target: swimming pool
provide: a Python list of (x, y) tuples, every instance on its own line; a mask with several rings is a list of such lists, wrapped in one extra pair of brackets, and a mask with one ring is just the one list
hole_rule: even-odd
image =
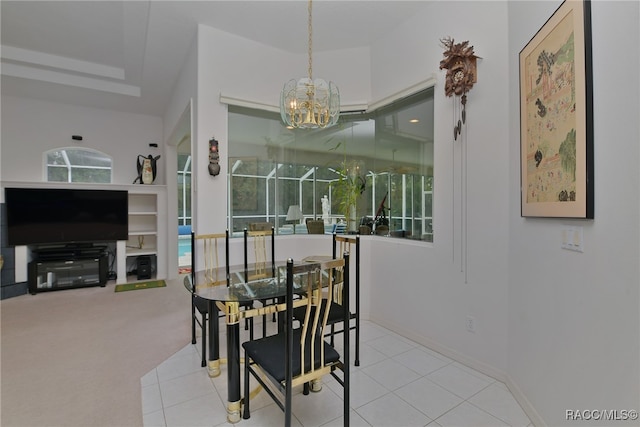
[(179, 236), (178, 241), (178, 258), (180, 267), (189, 266), (191, 265), (191, 236)]

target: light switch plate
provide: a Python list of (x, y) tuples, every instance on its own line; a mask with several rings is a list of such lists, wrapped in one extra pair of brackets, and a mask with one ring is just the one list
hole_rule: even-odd
[(580, 252), (584, 252), (583, 241), (583, 227), (579, 226), (568, 226), (563, 228), (561, 234), (562, 240), (561, 247), (564, 249)]

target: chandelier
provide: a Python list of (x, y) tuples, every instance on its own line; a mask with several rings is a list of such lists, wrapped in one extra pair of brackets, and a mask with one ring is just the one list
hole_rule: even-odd
[(332, 82), (327, 82), (322, 79), (313, 79), (312, 74), (312, 0), (308, 1), (308, 77), (297, 80), (293, 79), (284, 84), (280, 100), (280, 109), (282, 120), (288, 127), (310, 129), (331, 127), (338, 121), (340, 110), (340, 99), (338, 87)]

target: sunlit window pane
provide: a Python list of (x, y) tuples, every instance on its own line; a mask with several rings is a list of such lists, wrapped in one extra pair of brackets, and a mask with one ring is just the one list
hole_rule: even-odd
[(47, 171), (47, 181), (64, 182), (105, 183), (110, 183), (112, 179), (112, 158), (96, 150), (73, 148), (61, 148), (50, 151), (46, 153)]

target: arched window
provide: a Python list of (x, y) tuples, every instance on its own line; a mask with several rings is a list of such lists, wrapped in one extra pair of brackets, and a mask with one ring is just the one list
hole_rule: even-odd
[(96, 183), (111, 183), (112, 177), (112, 158), (104, 153), (91, 149), (71, 147), (59, 148), (46, 152), (47, 181), (52, 182), (73, 182)]

